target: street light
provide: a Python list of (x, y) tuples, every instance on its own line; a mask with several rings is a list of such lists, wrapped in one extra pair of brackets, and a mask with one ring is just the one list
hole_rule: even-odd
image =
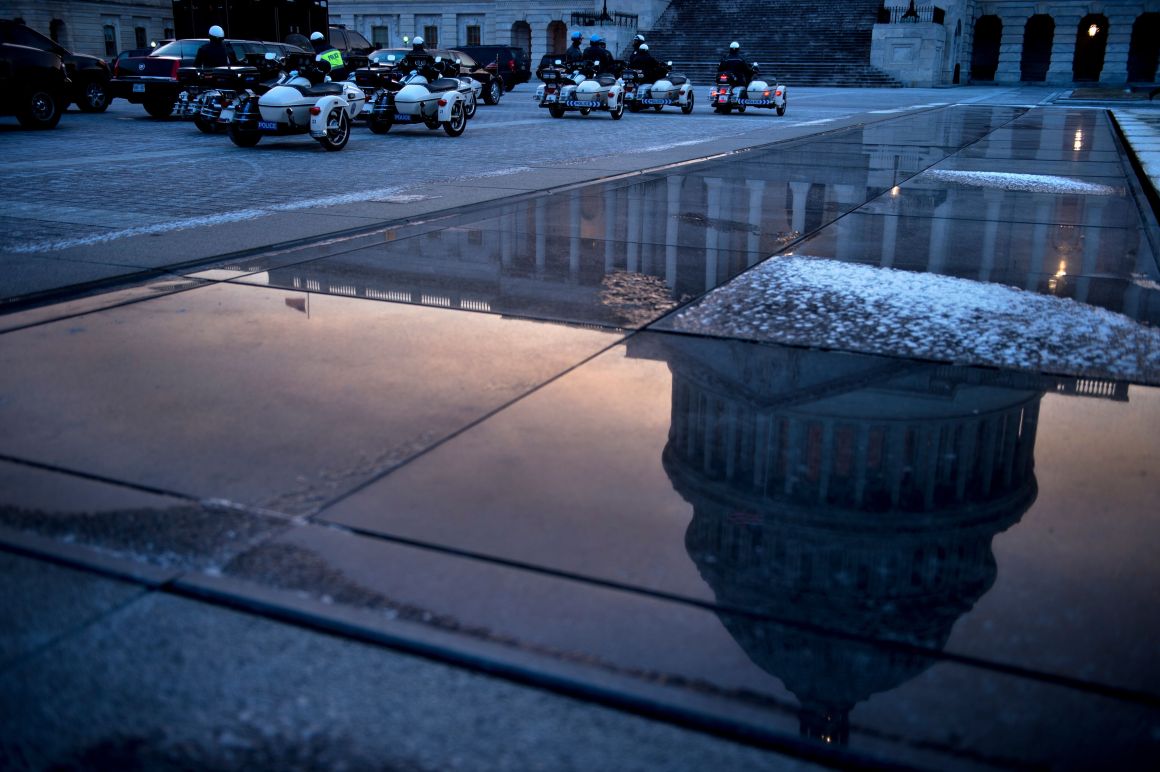
[(1089, 37), (1093, 38), (1099, 33), (1100, 29), (1098, 25), (1093, 23), (1089, 27), (1087, 31)]

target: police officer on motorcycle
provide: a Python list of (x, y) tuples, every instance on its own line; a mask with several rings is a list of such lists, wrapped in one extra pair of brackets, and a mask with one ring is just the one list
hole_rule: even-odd
[(311, 34), (310, 39), (312, 47), (321, 61), (326, 63), (329, 68), (328, 73), (332, 80), (343, 80), (347, 75), (341, 51), (328, 42), (322, 32), (315, 31)]
[(434, 57), (426, 50), (424, 38), (417, 36), (412, 41), (412, 50), (405, 55), (401, 63), (402, 69), (406, 71), (414, 70), (430, 81), (443, 75), (435, 66)]
[(588, 48), (584, 52), (583, 60), (589, 63), (597, 61), (605, 62), (608, 58), (603, 39), (598, 33), (591, 36)]
[(740, 85), (746, 85), (753, 79), (755, 72), (749, 63), (744, 60), (738, 41), (730, 42), (728, 51), (719, 64), (718, 69), (719, 73), (730, 73), (734, 75)]
[(208, 31), (210, 41), (199, 47), (195, 57), (194, 66), (200, 68), (211, 68), (231, 65), (231, 57), (229, 51), (224, 42), (224, 31), (219, 25), (213, 25)]
[(571, 32), (571, 44), (565, 53), (564, 62), (571, 66), (577, 65), (584, 60), (584, 52), (581, 46), (583, 38), (582, 32), (577, 31)]
[(633, 39), (631, 45), (634, 54), (645, 44), (645, 37), (641, 34), (636, 34)]
[(649, 50), (648, 45), (642, 43), (631, 56), (629, 60), (629, 67), (641, 71), (642, 83), (653, 83), (667, 75), (669, 67), (653, 57)]

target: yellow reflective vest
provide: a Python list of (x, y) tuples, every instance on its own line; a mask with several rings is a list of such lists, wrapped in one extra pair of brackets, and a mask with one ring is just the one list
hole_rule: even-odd
[(343, 66), (343, 60), (341, 52), (339, 50), (332, 48), (320, 54), (321, 59), (328, 62), (332, 70)]

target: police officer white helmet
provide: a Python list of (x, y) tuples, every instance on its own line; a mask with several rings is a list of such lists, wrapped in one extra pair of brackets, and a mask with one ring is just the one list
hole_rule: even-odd
[(424, 40), (421, 36), (417, 36), (412, 40), (413, 45), (420, 46), (424, 45)]
[(647, 44), (642, 44), (639, 48), (640, 51), (648, 52), (649, 48)]
[(729, 48), (731, 51), (735, 51), (739, 49), (740, 48), (740, 44), (738, 42), (734, 41), (730, 43)]
[(209, 28), (208, 32), (209, 38), (215, 38), (220, 39), (224, 38), (224, 30), (219, 25), (214, 25)]
[(316, 31), (310, 35), (310, 41), (319, 41), (324, 39), (324, 35), (320, 32)]

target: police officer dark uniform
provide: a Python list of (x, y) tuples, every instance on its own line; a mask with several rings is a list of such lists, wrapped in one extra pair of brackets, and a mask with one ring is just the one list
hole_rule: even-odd
[(435, 68), (434, 57), (426, 50), (424, 38), (417, 36), (412, 40), (412, 50), (405, 55), (401, 63), (402, 69), (406, 71), (414, 70), (429, 80), (435, 79), (443, 74)]
[(751, 66), (744, 59), (738, 42), (734, 41), (730, 45), (728, 51), (721, 61), (718, 68), (719, 72), (735, 73), (741, 85), (746, 85), (754, 78), (754, 72)]
[(643, 35), (638, 34), (633, 37), (631, 46), (634, 54), (645, 44), (645, 39)]
[(194, 66), (201, 68), (210, 68), (231, 65), (231, 59), (229, 51), (224, 42), (224, 31), (219, 25), (213, 25), (208, 32), (210, 40), (199, 48), (195, 57)]
[(640, 70), (642, 74), (643, 83), (652, 83), (664, 77), (668, 71), (668, 67), (651, 55), (647, 44), (641, 44), (629, 59), (629, 66), (634, 69)]
[(609, 58), (603, 44), (603, 38), (597, 34), (591, 35), (589, 46), (585, 49), (583, 58), (585, 62), (604, 61)]
[(583, 36), (581, 32), (571, 32), (571, 44), (565, 53), (564, 60), (567, 64), (572, 65), (580, 63), (584, 60), (584, 52), (581, 47)]

